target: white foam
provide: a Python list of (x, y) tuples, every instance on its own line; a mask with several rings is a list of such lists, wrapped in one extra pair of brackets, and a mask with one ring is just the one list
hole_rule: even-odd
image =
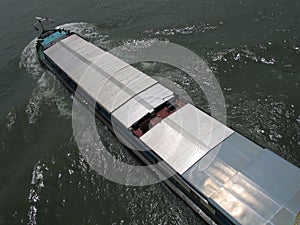
[(151, 34), (157, 36), (165, 36), (184, 35), (190, 35), (196, 33), (203, 33), (207, 31), (216, 29), (220, 26), (216, 25), (213, 25), (204, 23), (200, 24), (188, 25), (187, 26), (172, 28), (168, 28), (160, 30), (155, 31), (151, 30), (146, 30), (145, 33)]
[(6, 128), (7, 126), (8, 130), (11, 130), (13, 127), (15, 123), (16, 117), (16, 113), (13, 107), (12, 110), (8, 113), (7, 117)]

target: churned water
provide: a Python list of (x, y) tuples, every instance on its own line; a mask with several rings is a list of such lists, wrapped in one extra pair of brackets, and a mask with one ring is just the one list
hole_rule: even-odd
[[(79, 33), (88, 40), (97, 45), (108, 50), (126, 43), (136, 43), (150, 45), (158, 40), (166, 40), (188, 48), (205, 60), (213, 71), (222, 89), (226, 103), (228, 126), (300, 167), (300, 4), (298, 0), (234, 1), (197, 1), (193, 0), (183, 1), (176, 0), (144, 1), (105, 0), (91, 1), (37, 1), (3, 0), (0, 4), (1, 17), (0, 50), (0, 181), (0, 224), (206, 224), (162, 183), (144, 187), (132, 187), (120, 185), (107, 180), (91, 170), (80, 154), (72, 133), (72, 97), (59, 82), (39, 65), (36, 57), (34, 43), (37, 32), (32, 29), (31, 24), (35, 16), (49, 16), (57, 22), (51, 26), (61, 26)], [(188, 78), (180, 71), (162, 64), (145, 62), (136, 65), (150, 75), (169, 79), (185, 90), (199, 108), (209, 112), (209, 108), (202, 94)], [(101, 140), (117, 158), (138, 165), (137, 161), (102, 124), (98, 123)]]

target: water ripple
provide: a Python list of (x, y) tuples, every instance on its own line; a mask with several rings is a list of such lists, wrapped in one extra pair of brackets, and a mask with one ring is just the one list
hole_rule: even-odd
[(14, 109), (14, 108), (8, 113), (7, 118), (6, 126), (10, 132), (11, 128), (12, 129), (15, 123), (16, 119), (16, 113)]
[(37, 215), (38, 211), (37, 206), (37, 202), (40, 201), (40, 197), (39, 194), (41, 190), (41, 189), (45, 187), (44, 184), (43, 179), (44, 181), (43, 172), (41, 169), (43, 167), (40, 165), (40, 161), (38, 161), (35, 165), (32, 173), (31, 188), (29, 192), (28, 201), (29, 199), (30, 207), (28, 213), (28, 225), (36, 225), (37, 223)]
[[(234, 49), (236, 48), (229, 49), (225, 49), (221, 51), (214, 53), (210, 53), (211, 60), (214, 62), (223, 61), (225, 62), (230, 61), (240, 61), (246, 63), (248, 59), (249, 60), (254, 62), (258, 62), (269, 65), (272, 65), (276, 63), (276, 61), (274, 57), (260, 56), (256, 53), (252, 51), (250, 51), (246, 46), (241, 49)], [(260, 48), (263, 49), (266, 47), (261, 45)]]
[(198, 33), (203, 33), (212, 30), (216, 29), (220, 26), (218, 25), (213, 25), (206, 23), (208, 24), (202, 23), (204, 24), (196, 25), (188, 25), (183, 27), (173, 28), (168, 28), (160, 30), (152, 30), (152, 29), (144, 31), (145, 34), (149, 34), (155, 36), (165, 36), (184, 35), (188, 35)]

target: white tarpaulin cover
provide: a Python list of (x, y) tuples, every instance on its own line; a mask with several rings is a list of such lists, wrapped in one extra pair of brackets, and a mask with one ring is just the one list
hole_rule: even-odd
[(187, 104), (171, 115), (163, 120), (140, 138), (147, 145), (179, 173), (183, 173), (201, 158), (209, 151), (234, 132), (232, 130), (190, 104)]
[(235, 224), (272, 225), (293, 225), (296, 216), (300, 208), (300, 169), (268, 150), (264, 149), (237, 133), (234, 133), (189, 169), (183, 176), (197, 190), (205, 196), (211, 204), (230, 218)]
[(129, 128), (131, 125), (139, 120), (154, 109), (173, 97), (173, 92), (158, 83), (153, 86), (147, 89), (134, 97), (127, 102), (119, 108), (114, 112), (113, 111), (113, 116), (119, 120), (126, 128)]
[(112, 112), (137, 94), (158, 82), (155, 80), (116, 57), (109, 53), (102, 50), (74, 34), (67, 38), (60, 41), (53, 46), (45, 50), (45, 54), (69, 76), (101, 105), (110, 113)]

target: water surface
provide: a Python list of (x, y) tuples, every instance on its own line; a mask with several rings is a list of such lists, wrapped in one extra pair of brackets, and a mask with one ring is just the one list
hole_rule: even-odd
[[(49, 16), (57, 22), (52, 26), (63, 25), (78, 32), (95, 44), (108, 50), (125, 43), (143, 42), (147, 44), (157, 40), (167, 40), (186, 47), (205, 59), (213, 71), (219, 82), (225, 97), (228, 116), (227, 121), (230, 127), (300, 167), (300, 94), (299, 90), (300, 76), (300, 14), (299, 1), (268, 0), (264, 1), (191, 1), (168, 0), (152, 1), (133, 1), (115, 0), (83, 1), (45, 0), (37, 1), (3, 0), (0, 4), (1, 21), (0, 48), (0, 100), (1, 104), (0, 117), (0, 224), (206, 224), (162, 184), (143, 187), (130, 187), (112, 183), (91, 170), (80, 155), (73, 137), (71, 120), (72, 98), (61, 84), (39, 66), (34, 50), (34, 38), (37, 34), (31, 27), (34, 16)], [(170, 79), (185, 89), (199, 108), (210, 111), (201, 93), (182, 72), (161, 64), (142, 64), (138, 66), (150, 75), (164, 77)], [(121, 159), (136, 164), (136, 159), (121, 146), (113, 135), (99, 123), (98, 127), (103, 143)]]

